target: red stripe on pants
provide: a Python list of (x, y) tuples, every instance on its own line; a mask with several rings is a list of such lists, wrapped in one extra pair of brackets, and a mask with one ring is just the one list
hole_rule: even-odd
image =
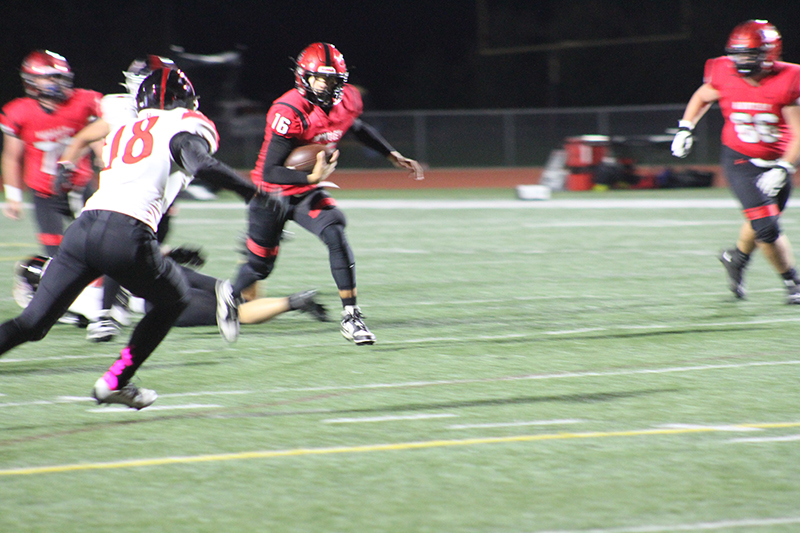
[(335, 206), (336, 202), (334, 198), (328, 197), (315, 204), (309, 212), (309, 216), (313, 219), (317, 217), (323, 208), (331, 206)]
[(270, 248), (261, 246), (256, 243), (250, 238), (248, 237), (246, 245), (248, 250), (254, 254), (258, 256), (263, 258), (270, 257), (274, 257), (278, 255), (279, 246)]
[(55, 234), (51, 234), (39, 233), (38, 236), (40, 243), (45, 246), (59, 246), (63, 239), (62, 235)]
[(747, 209), (743, 210), (745, 215), (750, 221), (766, 218), (772, 216), (776, 216), (780, 214), (777, 204), (768, 204), (770, 205), (756, 207)]

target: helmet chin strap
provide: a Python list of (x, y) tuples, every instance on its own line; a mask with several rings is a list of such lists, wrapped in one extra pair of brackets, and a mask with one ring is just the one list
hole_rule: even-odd
[(741, 67), (737, 66), (737, 72), (741, 75), (746, 77), (750, 77), (755, 76), (762, 72), (761, 65), (757, 63), (750, 65), (751, 64), (745, 65)]

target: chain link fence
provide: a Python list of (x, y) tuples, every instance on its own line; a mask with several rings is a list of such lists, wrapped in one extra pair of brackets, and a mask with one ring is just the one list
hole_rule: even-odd
[[(585, 135), (608, 135), (614, 155), (629, 158), (642, 165), (674, 165), (679, 161), (671, 156), (669, 147), (673, 133), (683, 112), (685, 104), (581, 108), (438, 111), (366, 112), (362, 118), (377, 129), (397, 150), (434, 168), (493, 167), (544, 167), (552, 150), (563, 148), (566, 138)], [(221, 158), (240, 168), (252, 168), (262, 142), (265, 124), (265, 114), (236, 117), (218, 124), (222, 137)], [(718, 164), (719, 140), (723, 122), (719, 109), (711, 109), (697, 126), (693, 153), (680, 163), (690, 165)], [(349, 135), (340, 142), (340, 168), (355, 169), (386, 168), (386, 162), (380, 155), (364, 147)]]

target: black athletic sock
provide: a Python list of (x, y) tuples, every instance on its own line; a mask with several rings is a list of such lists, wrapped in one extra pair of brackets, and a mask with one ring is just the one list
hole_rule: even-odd
[(786, 281), (792, 281), (796, 285), (800, 285), (800, 280), (798, 280), (797, 273), (794, 267), (789, 269), (789, 270), (781, 274), (781, 277)]
[(734, 248), (731, 255), (731, 263), (735, 266), (739, 268), (745, 267), (748, 263), (750, 259), (750, 255), (745, 253), (741, 251), (737, 248)]

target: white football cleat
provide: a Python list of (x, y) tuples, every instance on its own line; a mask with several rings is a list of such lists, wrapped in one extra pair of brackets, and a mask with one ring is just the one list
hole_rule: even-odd
[(102, 376), (95, 384), (91, 395), (96, 399), (98, 404), (121, 404), (139, 410), (149, 406), (154, 403), (158, 396), (154, 390), (136, 387), (133, 383), (129, 383), (117, 390), (111, 390)]
[(229, 280), (217, 280), (215, 288), (217, 303), (216, 319), (220, 334), (225, 341), (232, 343), (238, 339), (240, 328), (238, 309), (238, 304), (233, 295), (231, 284)]
[(119, 334), (121, 329), (118, 321), (109, 316), (107, 317), (102, 317), (95, 321), (89, 323), (87, 327), (87, 332), (86, 339), (92, 342), (106, 342), (110, 341)]
[(347, 339), (354, 342), (357, 345), (371, 345), (375, 343), (376, 339), (375, 335), (368, 329), (363, 320), (363, 316), (358, 306), (346, 306), (342, 313), (341, 330), (342, 335)]

